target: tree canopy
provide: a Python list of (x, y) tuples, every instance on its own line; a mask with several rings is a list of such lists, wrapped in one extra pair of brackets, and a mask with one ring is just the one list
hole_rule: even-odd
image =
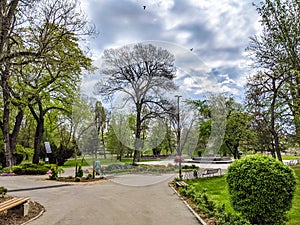
[(142, 44), (141, 43), (131, 46), (125, 46), (118, 49), (109, 49), (104, 51), (103, 60), (103, 70), (100, 72), (108, 78), (103, 81), (98, 82), (95, 88), (95, 93), (106, 96), (108, 98), (112, 98), (116, 93), (121, 94), (119, 97), (122, 98), (122, 108), (127, 104), (131, 104), (133, 107), (136, 115), (135, 132), (135, 147), (133, 163), (139, 160), (142, 143), (141, 142), (141, 137), (142, 125), (146, 120), (160, 116), (166, 112), (173, 110), (172, 104), (166, 98), (168, 92), (177, 89), (172, 80), (175, 76), (174, 56), (164, 49), (155, 46), (151, 44)]

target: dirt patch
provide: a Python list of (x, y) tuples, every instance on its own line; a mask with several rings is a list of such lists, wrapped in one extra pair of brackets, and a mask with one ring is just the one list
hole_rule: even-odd
[(91, 179), (88, 179), (84, 178), (84, 177), (77, 181), (76, 182), (74, 177), (60, 177), (56, 179), (58, 180), (53, 180), (47, 179), (45, 180), (50, 181), (61, 182), (71, 184), (86, 184), (90, 185), (102, 183), (109, 181), (109, 179), (103, 177)]
[[(28, 215), (24, 216), (21, 216), (15, 213), (7, 212), (1, 212), (0, 215), (0, 224), (11, 225), (20, 225), (36, 217), (46, 209), (40, 204), (36, 202), (30, 201), (29, 202), (29, 210)], [(13, 196), (9, 196), (7, 195), (1, 198), (0, 199), (0, 203), (10, 199)]]

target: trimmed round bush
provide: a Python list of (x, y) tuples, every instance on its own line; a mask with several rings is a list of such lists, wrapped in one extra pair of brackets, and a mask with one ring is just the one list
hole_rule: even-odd
[(226, 178), (229, 190), (231, 203), (234, 209), (239, 212), (253, 224), (266, 225), (276, 225), (283, 224), (286, 219), (286, 213), (291, 207), (296, 185), (296, 177), (294, 171), (290, 167), (275, 159), (268, 156), (254, 155), (233, 162), (228, 168)]

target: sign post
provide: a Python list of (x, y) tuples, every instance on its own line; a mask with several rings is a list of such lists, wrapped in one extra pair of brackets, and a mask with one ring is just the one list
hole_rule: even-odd
[(48, 163), (49, 163), (49, 159), (48, 156), (47, 158), (48, 154), (52, 153), (50, 143), (48, 142), (44, 142), (46, 151), (46, 155), (45, 162)]

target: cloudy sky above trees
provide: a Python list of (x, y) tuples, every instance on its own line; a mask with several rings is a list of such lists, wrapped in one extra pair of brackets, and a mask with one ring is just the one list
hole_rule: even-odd
[[(166, 46), (176, 48), (175, 52), (179, 53), (175, 64), (179, 69), (177, 81), (183, 88), (192, 90), (197, 94), (203, 92), (199, 86), (216, 88), (225, 93), (240, 96), (243, 91), (247, 76), (251, 73), (250, 66), (251, 62), (245, 51), (249, 41), (249, 37), (258, 34), (260, 30), (259, 18), (252, 4), (253, 0), (147, 0), (81, 0), (81, 6), (90, 21), (95, 24), (98, 34), (96, 38), (90, 40), (89, 46), (90, 50), (90, 55), (97, 63), (105, 49), (120, 47), (129, 44), (154, 40), (154, 43), (167, 43)], [(195, 72), (196, 64), (205, 64), (205, 74)], [(86, 82), (85, 86), (89, 87), (92, 83)], [(188, 72), (189, 76), (185, 76)]]

